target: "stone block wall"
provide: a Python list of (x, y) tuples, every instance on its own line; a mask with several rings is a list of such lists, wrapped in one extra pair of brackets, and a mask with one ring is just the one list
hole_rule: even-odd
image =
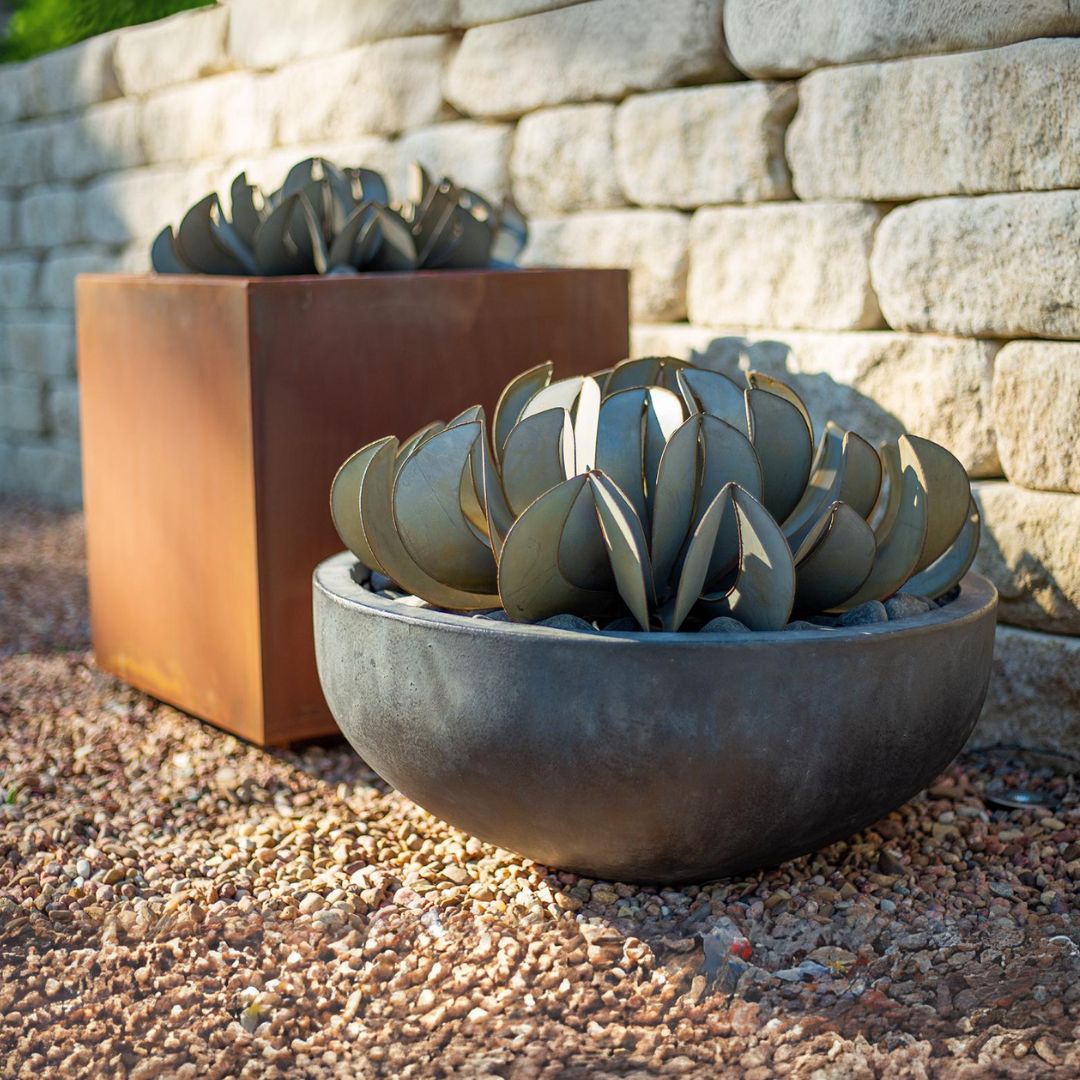
[(975, 478), (987, 533), (979, 563), (1003, 594), (998, 669), (982, 732), (988, 737), (1035, 739), (1080, 750), (1080, 324), (1080, 5), (1054, 0), (995, 5), (978, 0), (352, 0), (234, 0), (109, 35), (25, 64), (0, 67), (0, 489), (76, 504), (80, 493), (71, 283), (82, 270), (146, 270), (148, 239), (201, 194), (245, 168), (255, 181), (275, 186), (293, 161), (315, 153), (384, 170), (399, 186), (412, 158), (496, 197), (510, 195), (532, 220), (528, 262), (631, 267), (635, 352), (718, 355), (734, 372), (754, 365), (791, 380), (818, 420), (832, 414), (872, 438), (913, 430), (949, 445)]

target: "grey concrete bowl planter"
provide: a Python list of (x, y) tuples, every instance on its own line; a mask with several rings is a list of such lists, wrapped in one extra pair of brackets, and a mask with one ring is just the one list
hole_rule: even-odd
[(841, 629), (744, 633), (584, 633), (473, 618), (407, 605), (375, 595), (353, 580), (354, 556), (345, 552), (320, 564), (314, 575), (315, 640), (319, 674), (332, 714), (355, 749), (389, 783), (432, 813), (466, 831), (550, 866), (613, 880), (663, 882), (705, 880), (749, 871), (806, 853), (873, 823), (931, 782), (963, 746), (979, 716), (991, 670), (997, 597), (992, 584), (970, 572), (952, 604), (900, 622)]

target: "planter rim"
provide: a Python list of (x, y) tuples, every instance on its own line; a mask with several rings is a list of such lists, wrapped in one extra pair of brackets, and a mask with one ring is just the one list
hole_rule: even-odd
[(344, 551), (318, 564), (313, 574), (313, 585), (344, 606), (358, 608), (413, 625), (459, 633), (554, 641), (558, 639), (609, 645), (702, 645), (729, 647), (765, 642), (782, 646), (864, 640), (869, 636), (910, 637), (931, 633), (946, 624), (961, 625), (978, 621), (997, 601), (997, 588), (983, 576), (969, 571), (961, 581), (961, 594), (946, 606), (900, 620), (852, 627), (824, 627), (812, 630), (714, 632), (692, 631), (575, 631), (541, 625), (492, 620), (425, 607), (417, 607), (377, 595), (357, 583), (351, 571), (359, 562), (350, 552)]

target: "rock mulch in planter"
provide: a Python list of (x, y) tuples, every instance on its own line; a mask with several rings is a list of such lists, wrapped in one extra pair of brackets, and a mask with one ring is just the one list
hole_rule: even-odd
[[(1080, 925), (1075, 898), (1080, 869), (1080, 804), (1071, 784), (994, 753), (966, 757), (924, 793), (870, 830), (765, 874), (676, 891), (585, 879), (541, 868), (448, 828), (384, 786), (343, 744), (329, 743), (285, 753), (265, 753), (157, 703), (96, 671), (86, 648), (78, 521), (8, 508), (0, 508), (0, 835), (0, 1074), (131, 1077), (686, 1074), (895, 1076), (1074, 1075), (1080, 1062)], [(983, 801), (980, 792), (990, 782), (1037, 788), (1051, 801), (1045, 806), (1011, 811)], [(750, 940), (748, 961), (714, 947), (732, 925)]]

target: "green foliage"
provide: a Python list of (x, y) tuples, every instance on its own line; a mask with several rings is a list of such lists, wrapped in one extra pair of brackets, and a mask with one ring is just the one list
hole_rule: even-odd
[(183, 10), (207, 5), (207, 0), (16, 0), (15, 9), (8, 26), (7, 36), (0, 43), (0, 61), (25, 59), (60, 48), (112, 29), (156, 20)]

